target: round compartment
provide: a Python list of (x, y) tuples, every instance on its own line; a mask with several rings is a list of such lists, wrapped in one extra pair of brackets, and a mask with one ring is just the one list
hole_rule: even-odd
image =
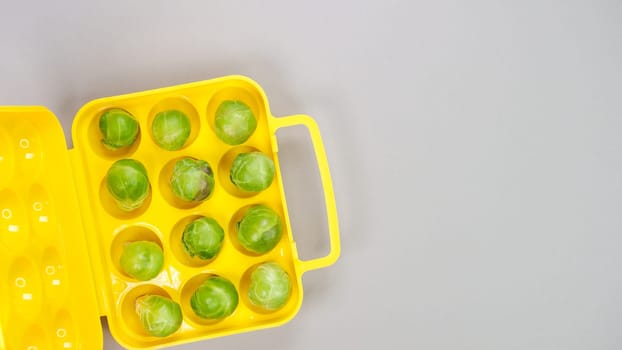
[[(208, 273), (203, 273), (194, 276), (185, 283), (182, 288), (180, 297), (182, 312), (189, 321), (196, 326), (200, 326), (213, 325), (234, 316), (239, 306), (234, 310), (232, 314), (223, 319), (212, 320), (199, 317), (192, 308), (191, 303), (191, 299), (194, 293), (204, 281), (211, 277), (219, 276), (228, 280), (234, 284), (232, 280), (220, 275)], [(240, 298), (238, 287), (236, 285), (236, 290), (238, 293), (238, 301)]]
[(125, 109), (117, 107), (112, 107), (100, 110), (94, 118), (92, 118), (88, 127), (88, 141), (93, 152), (105, 159), (114, 160), (112, 159), (126, 158), (130, 157), (138, 148), (141, 142), (142, 134), (141, 126), (139, 122), (139, 129), (135, 140), (132, 145), (114, 150), (105, 147), (102, 141), (103, 137), (99, 127), (99, 122), (102, 114), (111, 109), (119, 109), (124, 110), (131, 115), (138, 121), (139, 121), (139, 118), (131, 112)]
[(44, 252), (42, 260), (41, 273), (45, 296), (46, 301), (54, 305), (59, 305), (64, 302), (67, 292), (67, 286), (66, 271), (56, 247), (48, 247)]
[(28, 221), (20, 199), (13, 191), (6, 189), (1, 191), (0, 192), (0, 242), (4, 243), (9, 249), (19, 251), (25, 248), (28, 243), (29, 237), (29, 232)]
[(147, 197), (140, 207), (134, 210), (130, 211), (125, 211), (120, 208), (115, 200), (108, 190), (106, 184), (106, 179), (105, 175), (100, 184), (100, 188), (99, 195), (100, 203), (107, 213), (116, 218), (123, 220), (127, 220), (136, 218), (144, 214), (148, 209), (151, 203), (152, 193), (152, 180), (153, 179), (149, 178), (150, 184), (149, 193)]
[(242, 198), (248, 198), (256, 195), (262, 192), (249, 192), (239, 189), (231, 180), (230, 173), (233, 162), (238, 155), (242, 153), (261, 152), (261, 151), (253, 147), (247, 146), (237, 146), (226, 152), (221, 159), (218, 166), (218, 176), (220, 181), (220, 185), (229, 193), (234, 196)]
[[(112, 261), (119, 275), (125, 279), (135, 281), (135, 279), (127, 275), (122, 269), (120, 264), (120, 260), (124, 249), (124, 245), (127, 243), (139, 241), (149, 241), (155, 243), (161, 248), (164, 248), (159, 237), (155, 232), (155, 228), (138, 225), (133, 225), (131, 226), (125, 226), (116, 232), (112, 242), (110, 252)], [(153, 280), (158, 278), (164, 270), (164, 267), (158, 276), (157, 275)], [(166, 266), (166, 260), (164, 264)]]
[(142, 296), (151, 295), (158, 295), (172, 299), (169, 293), (162, 288), (151, 284), (142, 284), (131, 289), (123, 296), (120, 304), (120, 308), (118, 316), (131, 332), (140, 337), (151, 337), (145, 330), (136, 311), (136, 300)]
[(4, 187), (11, 181), (13, 177), (14, 167), (14, 151), (12, 145), (11, 145), (9, 136), (3, 131), (5, 130), (0, 129), (0, 174), (3, 174), (0, 177), (0, 188)]
[(55, 349), (71, 349), (79, 347), (79, 339), (78, 328), (76, 328), (70, 313), (66, 309), (62, 309), (56, 314), (53, 326), (51, 329), (52, 333), (52, 338)]
[(31, 261), (23, 256), (13, 261), (9, 270), (7, 282), (10, 290), (8, 303), (9, 303), (13, 314), (28, 320), (36, 320), (40, 315), (43, 304), (43, 298), (40, 277)]
[(22, 179), (26, 178), (31, 179), (36, 177), (40, 174), (43, 157), (43, 150), (38, 129), (32, 123), (20, 120), (12, 131), (14, 145), (16, 164), (17, 162), (17, 176)]
[[(263, 253), (258, 253), (248, 250), (241, 245), (237, 236), (238, 234), (238, 224), (242, 219), (248, 210), (252, 207), (256, 205), (263, 205), (273, 210), (274, 210), (271, 206), (261, 203), (257, 203), (245, 206), (236, 211), (229, 221), (228, 230), (229, 238), (232, 243), (237, 250), (244, 254), (248, 256), (255, 257), (263, 255), (268, 254), (276, 248), (279, 244), (278, 242), (273, 249), (267, 252)], [(281, 219), (283, 230), (281, 238), (279, 241), (280, 242), (285, 234), (285, 223), (281, 214), (277, 211), (275, 211)]]
[[(278, 312), (290, 313), (292, 308), (294, 308), (298, 295), (295, 278), (294, 274), (289, 269), (274, 261), (265, 261), (254, 265), (245, 271), (240, 281), (240, 287), (239, 291), (241, 300), (248, 308), (257, 313), (262, 314), (272, 314)], [(270, 310), (254, 305), (251, 301), (249, 295), (251, 276), (257, 267), (268, 262), (276, 263), (284, 269), (290, 278), (291, 285), (291, 289), (289, 297), (285, 304), (281, 307), (274, 310)]]
[(34, 324), (26, 329), (26, 330), (22, 337), (21, 349), (28, 350), (45, 350), (51, 348), (48, 336), (42, 327), (38, 324)]
[(217, 189), (217, 184), (216, 177), (213, 173), (214, 170), (211, 164), (209, 164), (214, 177), (215, 185), (208, 197), (201, 201), (186, 201), (181, 199), (174, 194), (170, 184), (170, 180), (172, 176), (175, 164), (178, 161), (185, 158), (196, 158), (190, 157), (180, 157), (171, 160), (165, 164), (160, 173), (159, 180), (159, 184), (160, 192), (165, 200), (171, 205), (177, 208), (184, 209), (190, 209), (198, 206), (212, 197)]
[(55, 217), (51, 203), (47, 192), (45, 188), (39, 184), (35, 184), (30, 188), (27, 204), (28, 202), (30, 222), (34, 232), (42, 237), (55, 237), (57, 233), (57, 227), (53, 221)]
[[(224, 88), (216, 92), (210, 99), (206, 109), (207, 121), (217, 140), (223, 144), (227, 144), (217, 136), (215, 126), (215, 120), (216, 112), (220, 105), (225, 101), (241, 101), (249, 107), (253, 114), (257, 122), (257, 128), (265, 121), (265, 107), (260, 92), (249, 86), (234, 85)], [(257, 129), (256, 129), (249, 138), (250, 141), (257, 132)]]
[[(170, 237), (169, 245), (172, 252), (176, 259), (185, 265), (191, 267), (202, 267), (207, 265), (218, 257), (219, 252), (212, 259), (206, 260), (201, 259), (195, 256), (191, 257), (185, 250), (182, 240), (183, 233), (187, 225), (197, 219), (208, 216), (209, 215), (193, 215), (184, 218), (177, 222), (173, 228)], [(219, 223), (224, 231), (224, 226), (219, 222)], [(224, 238), (222, 243), (224, 246)]]
[(155, 118), (159, 113), (167, 111), (176, 110), (180, 111), (188, 117), (191, 126), (190, 135), (182, 147), (175, 151), (183, 150), (193, 143), (199, 133), (200, 127), (200, 119), (197, 110), (187, 98), (183, 97), (171, 97), (161, 101), (154, 105), (150, 112), (147, 123), (152, 140), (157, 147), (161, 148), (156, 141), (153, 132), (153, 123)]

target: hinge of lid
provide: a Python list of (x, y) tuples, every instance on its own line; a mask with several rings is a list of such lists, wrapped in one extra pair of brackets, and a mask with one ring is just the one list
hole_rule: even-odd
[(81, 172), (83, 168), (79, 153), (74, 149), (68, 150), (74, 180), (74, 184), (78, 197), (79, 206), (81, 211), (82, 223), (87, 246), (89, 253), (90, 266), (92, 271), (92, 276), (94, 283), (98, 305), (98, 311), (100, 316), (105, 316), (108, 309), (106, 294), (107, 284), (100, 278), (96, 276), (105, 276), (103, 267), (105, 263), (104, 258), (100, 251), (100, 246), (93, 223), (90, 207), (91, 203), (89, 199), (85, 187), (78, 185), (84, 181), (78, 176), (83, 176)]

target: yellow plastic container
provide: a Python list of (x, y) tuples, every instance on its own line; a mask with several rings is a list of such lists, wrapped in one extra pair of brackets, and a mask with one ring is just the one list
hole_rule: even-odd
[[(0, 349), (42, 350), (47, 349), (102, 349), (102, 333), (99, 317), (105, 315), (114, 338), (125, 347), (136, 349), (158, 348), (281, 325), (291, 319), (299, 310), (303, 295), (301, 276), (304, 272), (328, 266), (335, 262), (340, 250), (337, 216), (329, 170), (319, 130), (312, 118), (302, 115), (276, 118), (271, 115), (265, 94), (255, 82), (239, 75), (95, 100), (85, 105), (77, 114), (72, 129), (74, 149), (67, 152), (61, 127), (52, 113), (42, 107), (0, 107), (0, 279)], [(315, 151), (324, 190), (331, 248), (328, 256), (306, 261), (299, 260), (289, 221), (277, 153), (276, 129), (303, 124), (309, 130)], [(140, 209), (129, 213), (118, 210), (104, 186), (105, 174), (113, 162), (123, 158), (137, 159), (146, 166), (151, 185), (150, 197)], [(250, 254), (242, 249), (236, 239), (235, 226), (247, 208), (254, 204), (267, 205), (281, 215), (284, 223), (284, 234), (277, 246), (264, 255)], [(208, 200), (193, 206), (175, 199), (167, 182), (175, 160), (187, 156), (207, 161), (215, 172), (216, 186)], [(273, 312), (262, 311), (252, 305), (247, 296), (250, 271), (259, 263), (275, 261), (286, 270), (292, 281), (292, 295), (285, 306)], [(232, 315), (218, 322), (208, 322), (195, 316), (189, 302), (191, 295), (201, 282), (211, 275), (223, 276), (235, 285), (241, 300)], [(184, 318), (181, 328), (171, 336), (160, 338), (145, 334), (134, 310), (135, 299), (146, 294), (158, 294), (168, 296), (181, 305)], [(269, 188), (255, 195), (240, 192), (228, 180), (229, 167), (236, 154), (257, 149), (273, 157), (276, 170), (275, 180)], [(230, 146), (221, 141), (213, 131), (214, 112), (222, 101), (231, 99), (244, 101), (253, 111), (257, 119), (257, 128), (247, 142), (238, 146)], [(152, 280), (144, 282), (134, 280), (121, 273), (118, 263), (123, 244), (134, 240), (149, 240), (158, 243), (164, 250), (165, 266), (161, 273)], [(209, 262), (188, 257), (182, 249), (181, 235), (186, 224), (200, 216), (214, 217), (225, 230), (225, 239), (219, 254)], [(113, 152), (102, 146), (98, 126), (99, 117), (105, 109), (124, 108), (140, 122), (139, 139), (128, 149)], [(150, 135), (151, 123), (156, 113), (169, 109), (183, 110), (193, 123), (190, 138), (183, 150), (166, 151), (158, 147)]]

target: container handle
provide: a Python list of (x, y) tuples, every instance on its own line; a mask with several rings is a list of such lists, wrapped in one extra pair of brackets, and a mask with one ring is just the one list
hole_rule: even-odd
[(293, 115), (289, 116), (276, 118), (271, 118), (270, 124), (273, 135), (280, 128), (285, 127), (301, 125), (305, 126), (309, 131), (314, 149), (319, 170), (324, 193), (325, 204), (328, 221), (328, 226), (330, 245), (330, 251), (326, 256), (308, 260), (298, 260), (302, 273), (312, 270), (323, 268), (331, 265), (336, 261), (340, 254), (340, 244), (338, 220), (333, 188), (327, 159), (323, 143), (318, 126), (312, 118), (306, 115)]

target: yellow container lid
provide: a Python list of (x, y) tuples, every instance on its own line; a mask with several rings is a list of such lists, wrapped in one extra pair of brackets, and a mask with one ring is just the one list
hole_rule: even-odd
[(2, 279), (0, 285), (0, 345), (6, 349), (101, 349), (103, 340), (95, 289), (95, 276), (92, 272), (89, 256), (93, 249), (87, 243), (82, 224), (82, 218), (62, 128), (52, 113), (42, 107), (0, 107), (0, 275)]
[[(41, 107), (0, 107), (0, 279), (0, 300), (5, 300), (0, 309), (0, 348), (37, 350), (57, 348), (69, 349), (76, 348), (96, 349), (102, 347), (102, 333), (99, 317), (105, 315), (114, 338), (127, 348), (140, 349), (157, 348), (281, 325), (294, 317), (301, 305), (303, 293), (301, 276), (303, 272), (328, 266), (336, 261), (340, 250), (337, 214), (327, 160), (318, 127), (311, 117), (300, 115), (276, 118), (272, 116), (263, 90), (252, 80), (238, 75), (96, 100), (85, 105), (77, 114), (72, 129), (74, 149), (67, 152), (61, 127), (51, 112)], [(331, 248), (328, 256), (306, 261), (299, 260), (289, 220), (277, 154), (276, 129), (295, 125), (307, 126), (311, 136), (324, 190)], [(105, 177), (110, 166), (119, 159), (135, 159), (144, 165), (150, 181), (149, 196), (140, 208), (130, 212), (120, 210), (106, 188)], [(283, 236), (274, 248), (262, 255), (243, 249), (237, 238), (237, 224), (248, 208), (258, 204), (272, 208), (283, 220)], [(291, 296), (283, 307), (270, 312), (256, 308), (248, 298), (250, 274), (255, 267), (266, 262), (275, 262), (285, 270), (292, 282)], [(233, 283), (239, 296), (239, 303), (231, 315), (219, 321), (208, 321), (197, 316), (190, 307), (190, 298), (198, 286), (210, 276), (221, 276)], [(208, 162), (215, 177), (215, 186), (209, 197), (201, 202), (183, 202), (173, 195), (169, 182), (174, 163), (185, 156)], [(181, 306), (183, 321), (178, 331), (166, 337), (152, 337), (144, 331), (135, 310), (136, 299), (147, 294), (165, 295)], [(275, 179), (269, 187), (258, 193), (241, 192), (230, 182), (229, 173), (232, 161), (239, 153), (261, 151), (275, 162)], [(219, 104), (229, 100), (241, 101), (250, 108), (257, 121), (257, 128), (244, 143), (234, 146), (223, 143), (215, 132), (214, 117)], [(119, 260), (126, 243), (145, 240), (158, 244), (164, 252), (164, 268), (150, 281), (136, 281), (121, 270)], [(203, 216), (215, 219), (225, 231), (222, 248), (210, 261), (186, 255), (181, 238), (187, 224)], [(132, 146), (113, 151), (102, 145), (99, 120), (103, 112), (115, 108), (128, 111), (138, 122), (140, 132)], [(151, 128), (156, 114), (177, 109), (189, 117), (191, 127), (189, 138), (181, 149), (172, 151), (163, 150), (155, 140)]]

